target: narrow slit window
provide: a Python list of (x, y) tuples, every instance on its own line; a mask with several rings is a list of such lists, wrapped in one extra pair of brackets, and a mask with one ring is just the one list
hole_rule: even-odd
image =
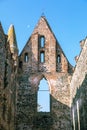
[(45, 40), (44, 36), (41, 36), (40, 39), (40, 46), (42, 49), (45, 45)]
[(61, 63), (61, 56), (59, 54), (57, 57), (57, 62), (60, 63)]
[(40, 81), (39, 88), (39, 89), (37, 93), (37, 111), (40, 112), (50, 112), (50, 98), (49, 87), (46, 79), (44, 78)]
[(19, 68), (22, 69), (23, 63), (21, 60), (19, 63)]
[(24, 61), (27, 62), (28, 62), (29, 59), (28, 54), (29, 53), (25, 53), (24, 57)]
[(43, 63), (45, 62), (45, 56), (44, 52), (41, 52), (40, 55), (40, 62)]

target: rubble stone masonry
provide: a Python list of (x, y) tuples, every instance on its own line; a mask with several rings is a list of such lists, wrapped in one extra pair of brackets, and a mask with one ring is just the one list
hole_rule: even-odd
[(76, 130), (86, 130), (87, 128), (87, 38), (83, 40), (82, 40), (80, 44), (81, 44), (81, 51), (78, 59), (77, 62), (74, 73), (72, 77), (71, 84), (70, 83), (71, 93), (71, 104), (72, 118), (73, 122), (72, 120), (73, 129)]
[[(63, 51), (52, 30), (48, 23), (48, 22), (44, 16), (41, 16), (34, 30), (22, 51), (18, 57), (18, 50), (16, 36), (14, 27), (12, 24), (10, 27), (7, 35), (5, 35), (2, 26), (0, 22), (0, 130), (87, 130), (87, 38), (80, 42), (81, 48), (80, 55), (76, 57), (76, 64), (75, 68), (70, 64)], [(39, 98), (38, 94), (40, 89), (40, 84), (42, 89), (46, 84), (42, 83), (43, 78), (46, 82), (48, 86), (48, 90), (43, 91), (48, 91), (49, 95), (49, 102), (48, 100), (49, 107), (49, 111), (38, 111), (38, 106), (40, 110), (42, 108), (38, 102), (38, 98)], [(46, 98), (45, 93), (39, 100), (43, 99), (45, 103), (47, 102), (47, 98)], [(41, 95), (43, 92), (41, 89)]]
[[(47, 20), (43, 17), (42, 16), (37, 25), (28, 41), (19, 57), (19, 72), (18, 78), (19, 86), (17, 89), (17, 115), (16, 122), (17, 124), (16, 129), (19, 130), (24, 130), (22, 129), (31, 130), (59, 130), (71, 130), (70, 109), (70, 81), (73, 68), (68, 61), (61, 48), (55, 37), (48, 24)], [(49, 85), (50, 97), (50, 112), (38, 112), (37, 109), (37, 95), (39, 87), (40, 82), (42, 78), (46, 79)], [(41, 41), (40, 41), (42, 37), (44, 38), (44, 43), (45, 41), (43, 48), (41, 45)], [(41, 62), (41, 53), (44, 53), (44, 62)]]

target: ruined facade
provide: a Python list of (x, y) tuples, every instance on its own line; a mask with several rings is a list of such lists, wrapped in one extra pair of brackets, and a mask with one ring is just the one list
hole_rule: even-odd
[(1, 23), (0, 24), (0, 130), (7, 130), (14, 129), (12, 130), (16, 129), (14, 127), (15, 118), (16, 104), (16, 94), (17, 80), (18, 58), (18, 52), (16, 40), (14, 28), (12, 25), (9, 30), (8, 35), (5, 35), (3, 31), (3, 29)]
[(86, 38), (80, 42), (81, 47), (81, 51), (79, 56), (77, 56), (76, 61), (77, 62), (72, 78), (70, 85), (71, 93), (71, 108), (72, 118), (73, 130), (86, 130), (87, 128), (87, 38)]
[[(87, 60), (86, 56), (87, 40), (81, 41), (81, 47), (82, 49), (80, 55), (76, 59), (76, 66), (75, 68), (70, 64), (63, 51), (60, 45), (50, 27), (45, 17), (43, 15), (38, 22), (32, 34), (26, 44), (20, 55), (18, 57), (18, 50), (15, 32), (14, 26), (12, 24), (10, 27), (7, 35), (5, 35), (1, 24), (0, 25), (0, 130), (87, 130), (86, 123), (86, 95), (86, 64)], [(39, 103), (45, 102), (45, 107)]]

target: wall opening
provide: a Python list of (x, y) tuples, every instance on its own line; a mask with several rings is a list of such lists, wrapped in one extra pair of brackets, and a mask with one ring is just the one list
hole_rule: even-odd
[(22, 69), (23, 63), (21, 60), (19, 63), (19, 68)]
[(40, 46), (42, 49), (45, 45), (45, 38), (46, 37), (42, 36), (40, 38)]
[(78, 130), (80, 130), (80, 119), (79, 106), (79, 101), (76, 102), (77, 106), (77, 112), (78, 124)]
[(40, 82), (39, 87), (39, 89), (37, 93), (37, 111), (40, 112), (50, 112), (50, 97), (49, 86), (47, 81), (44, 77)]
[(57, 72), (61, 72), (62, 68), (61, 63), (61, 55), (59, 54), (57, 54), (56, 61), (56, 70)]
[(61, 56), (59, 54), (57, 57), (57, 63), (61, 63)]
[(73, 124), (73, 130), (75, 130), (75, 117), (74, 112), (74, 108), (73, 107), (72, 112)]
[(43, 63), (45, 62), (45, 56), (44, 52), (40, 52), (40, 62)]
[(28, 54), (29, 53), (25, 53), (24, 57), (24, 61), (27, 62), (28, 62), (29, 59)]

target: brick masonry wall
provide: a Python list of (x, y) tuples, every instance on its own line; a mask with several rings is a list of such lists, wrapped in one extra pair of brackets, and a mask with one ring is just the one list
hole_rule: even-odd
[[(19, 85), (17, 89), (17, 106), (16, 125), (16, 130), (59, 130), (57, 129), (64, 130), (71, 130), (70, 105), (70, 86), (71, 72), (69, 75), (69, 67), (71, 71), (73, 69), (72, 68), (57, 42), (55, 37), (50, 28), (45, 18), (41, 17), (29, 40), (28, 41), (19, 57), (18, 83)], [(40, 81), (43, 77), (46, 79), (49, 85), (50, 93), (50, 107), (51, 109), (50, 113), (40, 112), (42, 113), (37, 112), (37, 96), (38, 88)], [(40, 36), (44, 36), (45, 38), (45, 46), (42, 48), (40, 48), (39, 41)], [(45, 52), (45, 62), (43, 63), (40, 62), (40, 52)], [(60, 55), (61, 59), (61, 63), (58, 69), (57, 56), (58, 55)], [(27, 55), (28, 60), (24, 61), (26, 53)]]
[[(0, 75), (0, 130), (59, 130), (72, 130), (70, 112), (70, 83), (73, 70), (73, 68), (68, 61), (61, 48), (47, 21), (45, 17), (41, 17), (37, 25), (28, 41), (18, 59), (18, 48), (14, 47), (12, 49), (15, 49), (14, 54), (11, 53), (11, 47), (10, 49), (8, 38), (9, 37), (4, 34), (4, 32), (0, 31), (0, 70), (1, 68)], [(42, 78), (45, 78), (47, 81), (49, 86), (50, 98), (50, 112), (38, 112), (37, 109), (38, 104), (37, 103), (37, 99), (38, 87)], [(41, 47), (40, 42), (40, 38), (44, 36), (45, 40), (45, 42), (44, 47)], [(44, 54), (44, 62), (40, 61), (42, 51)], [(19, 64), (19, 68), (17, 68), (18, 66), (18, 62)], [(15, 39), (13, 36), (13, 40)]]

